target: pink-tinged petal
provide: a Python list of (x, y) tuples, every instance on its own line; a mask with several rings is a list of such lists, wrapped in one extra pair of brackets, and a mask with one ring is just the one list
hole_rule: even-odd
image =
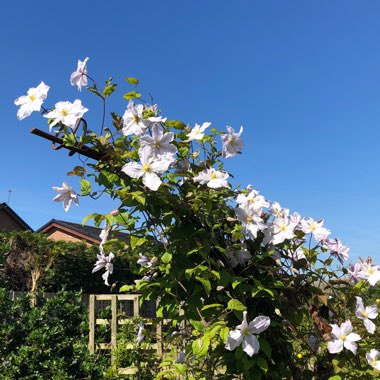
[(365, 308), (366, 313), (368, 318), (373, 319), (377, 317), (378, 315), (378, 309), (376, 305), (372, 305)]
[(363, 318), (364, 305), (363, 302), (362, 298), (357, 296), (356, 299), (357, 300), (356, 305), (356, 316), (361, 319)]
[(377, 362), (374, 362), (372, 366), (374, 366), (372, 367), (378, 371), (380, 371), (380, 361), (375, 361)]
[(338, 353), (342, 351), (343, 349), (343, 341), (339, 340), (341, 339), (337, 339), (335, 340), (329, 341), (327, 345), (327, 348), (330, 353)]
[(234, 331), (230, 331), (228, 336), (226, 345), (226, 349), (231, 351), (233, 350), (241, 344), (243, 340), (243, 335), (240, 330), (232, 330)]
[(143, 177), (143, 182), (145, 186), (146, 186), (153, 191), (155, 191), (158, 189), (162, 182), (160, 178), (154, 173), (152, 172), (147, 172)]
[(243, 351), (245, 352), (251, 357), (259, 352), (260, 346), (259, 342), (256, 336), (254, 335), (247, 335), (249, 336), (245, 336), (245, 337), (242, 344)]
[(371, 334), (373, 334), (375, 332), (376, 328), (376, 326), (370, 319), (366, 318), (365, 320), (364, 318), (364, 325), (367, 331)]
[(102, 276), (103, 279), (105, 283), (105, 285), (110, 286), (109, 282), (108, 284), (108, 279), (110, 272), (107, 270)]
[(332, 333), (338, 340), (342, 334), (341, 330), (337, 324), (333, 324), (331, 325), (332, 329)]
[(356, 354), (357, 350), (357, 344), (351, 341), (347, 340), (345, 340), (344, 343), (344, 347), (350, 351), (354, 354)]
[(142, 169), (142, 165), (139, 164), (135, 162), (131, 162), (124, 165), (121, 170), (126, 174), (132, 178), (139, 178), (143, 176), (144, 174), (144, 170)]
[(346, 340), (349, 341), (353, 342), (361, 340), (360, 334), (359, 336), (357, 333), (351, 333), (347, 335)]
[(348, 320), (341, 324), (341, 328), (340, 329), (342, 334), (346, 335), (347, 336), (352, 330), (352, 325), (350, 320)]
[(265, 316), (259, 316), (254, 319), (254, 320), (250, 322), (249, 327), (251, 332), (255, 334), (259, 334), (264, 331), (268, 328), (271, 322), (269, 317)]
[(151, 162), (151, 168), (153, 172), (160, 174), (162, 174), (167, 171), (169, 167), (173, 161), (166, 156), (160, 156), (160, 158), (156, 159), (155, 160)]

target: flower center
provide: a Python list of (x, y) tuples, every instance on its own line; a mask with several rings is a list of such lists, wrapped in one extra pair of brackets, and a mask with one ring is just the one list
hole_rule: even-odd
[(147, 173), (150, 172), (151, 172), (151, 167), (149, 163), (146, 163), (142, 165), (142, 167), (143, 171)]
[(140, 119), (138, 115), (133, 115), (134, 122), (137, 123), (141, 120)]
[(280, 230), (284, 232), (285, 230), (286, 232), (286, 226), (287, 225), (283, 224), (280, 226)]
[(365, 310), (363, 310), (362, 313), (363, 317), (366, 318), (368, 317), (368, 312)]
[(155, 141), (153, 144), (153, 146), (156, 150), (157, 149), (161, 148), (161, 143), (159, 141)]
[(247, 223), (251, 223), (253, 221), (253, 217), (252, 216), (248, 216), (247, 215), (246, 220)]
[(341, 338), (342, 341), (345, 341), (347, 337), (345, 334), (342, 334), (340, 338)]
[(229, 142), (231, 146), (232, 145), (235, 145), (236, 141), (236, 138), (232, 137), (234, 138), (231, 138)]
[(33, 101), (37, 98), (36, 97), (34, 94), (30, 94), (32, 95), (29, 95), (29, 99), (32, 101)]
[(216, 173), (211, 173), (210, 176), (210, 180), (213, 180), (218, 178)]
[(62, 117), (66, 117), (69, 113), (70, 112), (66, 109), (62, 109), (60, 112), (60, 113)]

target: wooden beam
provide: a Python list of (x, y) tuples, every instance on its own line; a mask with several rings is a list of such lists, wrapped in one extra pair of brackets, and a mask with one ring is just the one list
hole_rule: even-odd
[[(53, 149), (58, 149), (63, 148), (69, 150), (71, 154), (77, 153), (82, 155), (93, 159), (98, 161), (102, 159), (105, 155), (98, 152), (97, 152), (90, 148), (85, 145), (81, 148), (64, 146), (63, 139), (59, 137), (38, 129), (37, 128), (33, 128), (30, 132), (31, 133), (38, 136), (46, 139), (52, 142), (53, 142)], [(55, 144), (59, 144), (59, 148), (55, 147)]]

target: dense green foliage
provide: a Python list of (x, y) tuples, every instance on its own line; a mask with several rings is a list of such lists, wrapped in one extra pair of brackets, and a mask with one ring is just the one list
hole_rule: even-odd
[(9, 380), (41, 380), (52, 379), (56, 380), (71, 379), (103, 379), (103, 373), (109, 365), (109, 359), (90, 355), (87, 348), (88, 340), (88, 334), (87, 313), (83, 304), (80, 300), (80, 294), (64, 291), (59, 292), (56, 297), (49, 299), (39, 298), (37, 307), (32, 307), (28, 293), (15, 300), (10, 300), (6, 290), (1, 287), (0, 292), (0, 379)]
[[(42, 234), (36, 234), (29, 231), (25, 232), (0, 232), (0, 284), (11, 290), (19, 291), (32, 290), (32, 273), (38, 272), (37, 288), (49, 292), (55, 292), (63, 288), (73, 291), (81, 290), (85, 293), (109, 293), (109, 287), (105, 286), (100, 274), (91, 274), (99, 247), (95, 246), (87, 246), (86, 244), (51, 240)], [(127, 256), (118, 255), (115, 264), (114, 276), (115, 280), (125, 282), (134, 278), (129, 268)]]

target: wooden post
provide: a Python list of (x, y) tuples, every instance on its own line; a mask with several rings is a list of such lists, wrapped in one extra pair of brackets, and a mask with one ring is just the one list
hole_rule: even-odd
[(89, 298), (89, 350), (91, 354), (95, 354), (95, 295), (90, 295)]
[(111, 328), (111, 365), (113, 369), (116, 369), (117, 362), (117, 358), (115, 350), (117, 346), (117, 330), (118, 326), (117, 315), (117, 295), (112, 295), (111, 298), (111, 309), (112, 313)]

